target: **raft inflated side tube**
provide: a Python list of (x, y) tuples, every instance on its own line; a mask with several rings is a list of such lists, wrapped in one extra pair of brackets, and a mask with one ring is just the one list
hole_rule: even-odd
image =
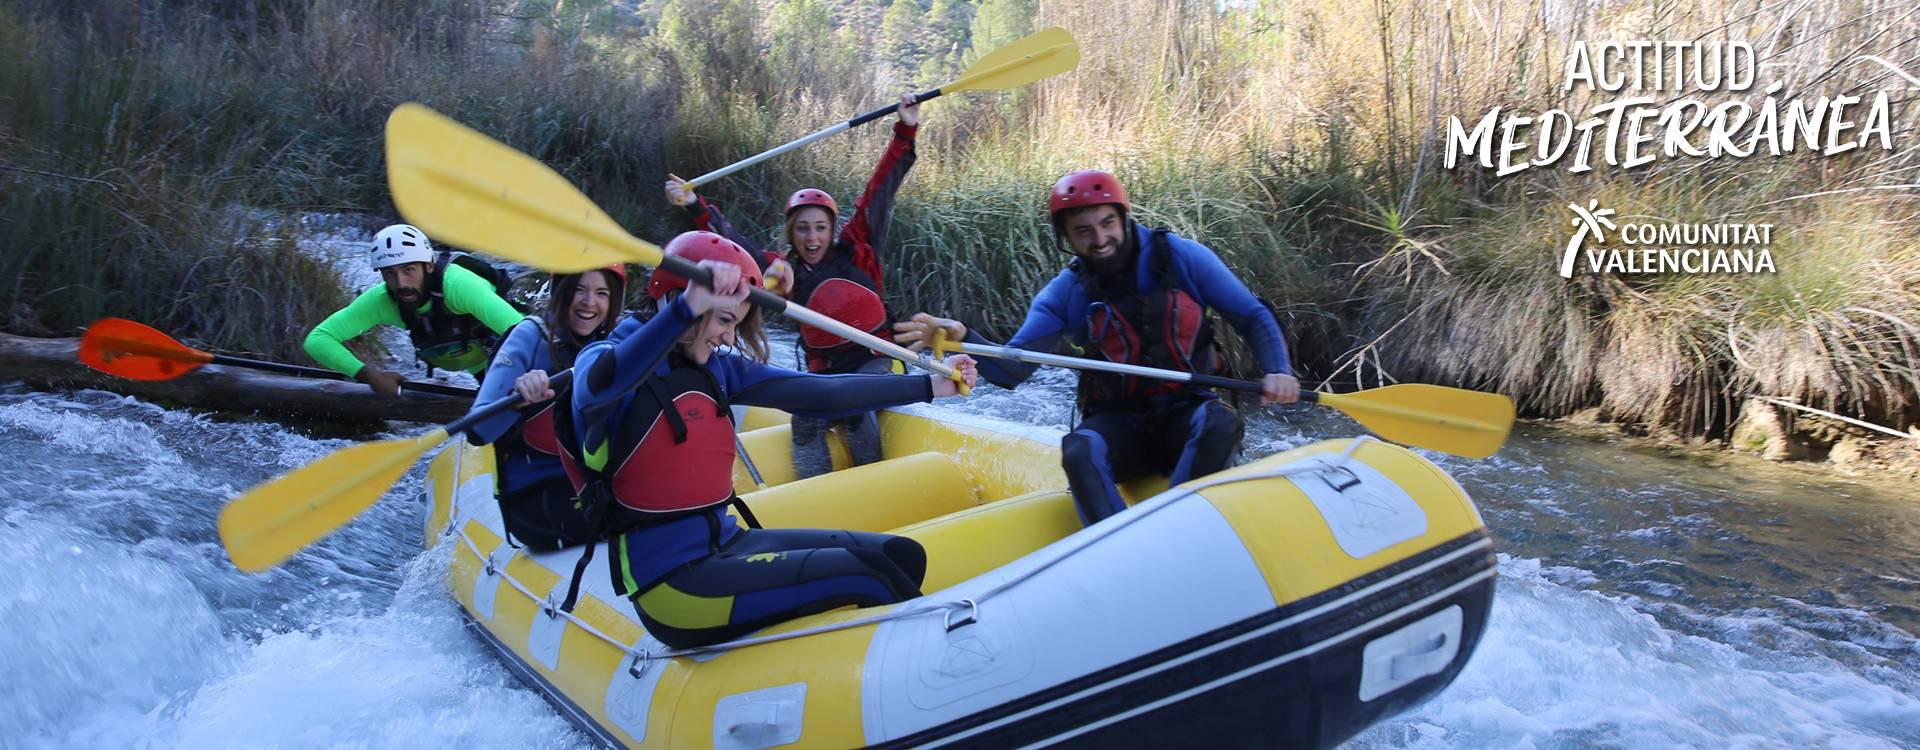
[[(1083, 530), (1066, 492), (1020, 481), (1058, 471), (1058, 451), (1030, 429), (945, 414), (935, 421), (909, 411), (885, 413), (886, 461), (758, 492), (783, 525), (841, 528), (916, 520), (893, 529), (925, 545), (930, 563), (925, 597), (890, 607), (839, 610), (790, 621), (719, 649), (675, 653), (644, 634), (629, 603), (613, 595), (601, 549), (584, 569), (577, 607), (562, 611), (582, 548), (532, 556), (503, 544), (490, 484), (471, 477), (449, 492), (455, 476), (477, 477), (470, 464), (492, 460), (489, 450), (448, 450), (429, 470), (430, 517), (452, 519), (451, 588), (477, 626), (519, 672), (585, 729), (609, 744), (643, 747), (1005, 747), (1070, 741), (1090, 745), (1192, 745), (1203, 730), (1207, 745), (1328, 747), (1438, 692), (1464, 667), (1485, 626), (1493, 589), (1494, 555), (1484, 525), (1465, 492), (1441, 470), (1410, 450), (1366, 438), (1308, 445), (1157, 493), (1127, 511)], [(1036, 466), (987, 465), (1024, 459)]]

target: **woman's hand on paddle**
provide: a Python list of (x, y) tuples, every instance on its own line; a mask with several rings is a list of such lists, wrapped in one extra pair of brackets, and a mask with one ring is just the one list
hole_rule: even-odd
[(941, 318), (925, 313), (917, 313), (908, 321), (893, 323), (894, 341), (915, 351), (921, 351), (931, 343), (935, 329), (945, 329), (947, 341), (957, 342), (965, 340), (967, 328), (957, 320)]
[(703, 315), (711, 310), (724, 307), (728, 309), (735, 308), (747, 299), (753, 287), (744, 280), (740, 267), (733, 264), (710, 260), (704, 260), (697, 264), (711, 273), (711, 285), (704, 285), (696, 283), (689, 286), (685, 298), (689, 308), (695, 316)]
[(909, 92), (901, 95), (899, 102), (898, 116), (901, 123), (910, 127), (917, 127), (920, 121), (920, 106), (914, 93)]
[(1293, 403), (1299, 399), (1299, 382), (1295, 376), (1277, 373), (1270, 373), (1265, 375), (1262, 381), (1262, 405)]
[(514, 390), (528, 404), (540, 403), (555, 398), (556, 394), (551, 388), (548, 375), (544, 370), (532, 369), (515, 379)]
[[(957, 354), (944, 359), (943, 363), (958, 372), (969, 389), (975, 386), (978, 380), (977, 365), (973, 358), (964, 354)], [(950, 377), (930, 373), (933, 390), (934, 398), (959, 395), (959, 384)]]
[(686, 180), (675, 175), (670, 174), (665, 186), (667, 200), (673, 205), (683, 207), (690, 205), (696, 201), (697, 197), (693, 189)]

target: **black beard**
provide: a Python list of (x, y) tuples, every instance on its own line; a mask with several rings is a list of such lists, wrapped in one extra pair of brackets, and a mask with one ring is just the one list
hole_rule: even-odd
[(1116, 251), (1113, 255), (1099, 258), (1087, 258), (1086, 261), (1090, 269), (1097, 275), (1103, 277), (1117, 276), (1125, 271), (1129, 259), (1123, 251)]
[(1082, 256), (1082, 260), (1092, 275), (1095, 283), (1100, 289), (1113, 290), (1131, 289), (1129, 273), (1132, 269), (1134, 256), (1129, 247), (1130, 243), (1123, 239), (1119, 248), (1111, 255), (1099, 258)]

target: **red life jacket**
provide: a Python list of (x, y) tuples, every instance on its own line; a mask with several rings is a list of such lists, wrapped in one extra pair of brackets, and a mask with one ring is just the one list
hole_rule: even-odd
[[(887, 314), (874, 279), (852, 261), (853, 249), (837, 241), (820, 264), (809, 266), (793, 260), (795, 279), (790, 298), (802, 305), (866, 332), (878, 331), (887, 323)], [(809, 372), (842, 373), (851, 372), (879, 356), (831, 332), (803, 324), (799, 330)]]
[[(873, 290), (853, 280), (842, 278), (831, 278), (820, 283), (802, 304), (808, 308), (865, 332), (875, 331), (887, 322), (883, 301)], [(838, 335), (812, 326), (800, 326), (803, 338), (808, 347), (824, 349), (849, 345), (853, 343)]]
[(548, 402), (530, 417), (525, 420), (521, 426), (521, 440), (534, 452), (550, 456), (558, 457), (563, 455), (554, 425), (554, 409), (557, 398)]
[(596, 446), (583, 446), (569, 408), (555, 411), (555, 432), (565, 470), (580, 497), (606, 505), (604, 527), (610, 533), (666, 522), (733, 499), (732, 467), (735, 461), (734, 431), (727, 398), (707, 369), (675, 358), (672, 371), (646, 378), (612, 432)]
[[(1213, 343), (1212, 324), (1206, 308), (1181, 288), (1173, 264), (1168, 229), (1160, 228), (1151, 232), (1151, 286), (1146, 294), (1133, 294), (1131, 288), (1113, 295), (1094, 283), (1087, 268), (1077, 268), (1093, 300), (1088, 312), (1089, 340), (1107, 361), (1202, 374), (1215, 372), (1221, 364)], [(1185, 384), (1168, 381), (1085, 370), (1079, 375), (1079, 393), (1082, 406), (1149, 397), (1179, 391)]]
[[(554, 410), (556, 404), (568, 403), (570, 391), (561, 388), (555, 399), (546, 402), (525, 417), (505, 436), (495, 443), (497, 449), (511, 453), (523, 451), (550, 457), (562, 457), (563, 453), (554, 425)], [(543, 319), (530, 316), (519, 325), (533, 324), (543, 341), (547, 341), (550, 335)], [(499, 353), (500, 345), (496, 344), (488, 359), (490, 363)], [(552, 369), (567, 363), (556, 363), (547, 366)], [(604, 336), (595, 336), (593, 341)], [(502, 345), (506, 337), (502, 337)]]

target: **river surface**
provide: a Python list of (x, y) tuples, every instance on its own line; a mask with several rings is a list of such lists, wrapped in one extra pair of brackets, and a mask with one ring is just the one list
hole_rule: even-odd
[[(0, 747), (584, 747), (590, 744), (467, 631), (442, 581), (445, 550), (421, 551), (420, 467), (365, 516), (268, 575), (248, 576), (230, 567), (217, 540), (213, 521), (221, 504), (260, 481), (352, 443), (344, 439), (305, 436), (280, 424), (216, 419), (97, 391), (44, 393), (0, 383), (0, 636)], [(1457, 681), (1435, 699), (1369, 730), (1348, 744), (1356, 748), (1920, 747), (1920, 495), (1910, 486), (1858, 482), (1742, 458), (1689, 458), (1522, 425), (1499, 455), (1479, 462), (1432, 454), (1477, 500), (1500, 550), (1498, 589), (1487, 635)], [(939, 407), (1064, 428), (1072, 374), (1044, 370), (1017, 393), (992, 389)], [(1254, 456), (1359, 430), (1339, 415), (1305, 407), (1251, 416), (1246, 452)]]

